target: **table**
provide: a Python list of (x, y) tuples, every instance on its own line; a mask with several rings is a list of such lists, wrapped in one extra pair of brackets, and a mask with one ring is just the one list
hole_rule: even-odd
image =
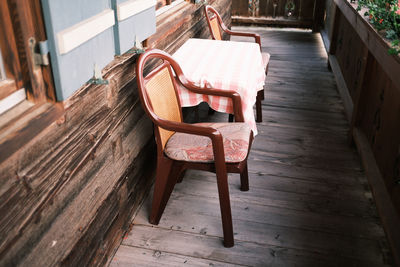
[[(266, 76), (259, 45), (255, 43), (198, 39), (192, 38), (186, 42), (174, 53), (173, 58), (178, 62), (182, 69), (185, 76), (191, 81), (197, 85), (203, 87), (208, 83), (212, 88), (231, 90), (238, 92), (241, 97), (244, 120), (249, 123), (255, 135), (257, 134), (257, 129), (253, 109), (258, 91), (263, 89)], [(179, 87), (178, 91), (182, 107), (196, 106), (202, 102), (206, 102), (215, 110), (220, 112), (233, 113), (232, 100), (225, 97), (211, 96), (193, 93), (184, 88)]]

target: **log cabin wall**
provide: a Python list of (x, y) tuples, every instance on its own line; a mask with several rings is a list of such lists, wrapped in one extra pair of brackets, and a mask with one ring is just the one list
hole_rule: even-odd
[[(62, 103), (44, 105), (50, 112), (54, 109), (61, 110), (55, 118), (51, 117), (52, 123), (29, 140), (13, 154), (0, 158), (0, 266), (22, 265), (26, 266), (79, 265), (104, 265), (120, 242), (124, 233), (128, 230), (131, 217), (152, 185), (155, 162), (155, 146), (152, 135), (152, 122), (144, 115), (137, 93), (134, 69), (136, 55), (127, 54), (116, 57), (103, 71), (103, 77), (111, 82), (107, 85), (85, 85)], [(172, 53), (190, 37), (210, 38), (202, 6), (186, 2), (157, 17), (157, 32), (147, 40), (147, 46), (163, 49)], [(214, 0), (209, 2), (221, 13), (226, 25), (230, 25), (231, 0)], [(36, 130), (30, 121), (23, 125), (17, 135)], [(40, 124), (42, 117), (49, 118), (39, 113), (35, 119)], [(7, 142), (8, 135), (2, 135), (2, 145)]]
[(380, 35), (366, 20), (362, 15), (364, 11), (356, 12), (356, 4), (352, 4), (345, 0), (326, 0), (326, 12), (324, 28), (321, 33), (329, 56), (329, 64), (336, 77), (338, 88), (344, 102), (346, 113), (350, 126), (349, 141), (354, 142), (361, 156), (383, 224), (397, 262), (400, 266), (400, 128), (400, 57), (387, 54), (389, 47)]

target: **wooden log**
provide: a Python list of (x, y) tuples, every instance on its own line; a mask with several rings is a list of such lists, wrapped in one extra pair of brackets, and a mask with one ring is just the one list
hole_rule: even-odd
[[(2, 216), (0, 220), (0, 265), (22, 265), (38, 266), (62, 264), (67, 265), (102, 265), (106, 263), (128, 227), (130, 217), (147, 192), (152, 181), (154, 142), (152, 138), (152, 123), (145, 115), (138, 98), (134, 70), (136, 55), (128, 54), (116, 57), (103, 71), (103, 76), (110, 81), (109, 85), (86, 85), (81, 88), (70, 98), (64, 102), (62, 112), (53, 114), (54, 118), (31, 138), (24, 138), (24, 145), (11, 153), (1, 155), (5, 158), (0, 164), (0, 209)], [(195, 36), (208, 36), (202, 6), (184, 2), (182, 10), (172, 14), (169, 18), (158, 24), (158, 31), (148, 45), (172, 51), (188, 38)], [(230, 12), (230, 2), (226, 0), (210, 1), (221, 10), (226, 23), (230, 24), (226, 14)], [(168, 23), (172, 21), (181, 21), (181, 27), (177, 27), (170, 31)], [(33, 128), (28, 124), (23, 130), (28, 131)], [(25, 136), (16, 130), (16, 136)]]

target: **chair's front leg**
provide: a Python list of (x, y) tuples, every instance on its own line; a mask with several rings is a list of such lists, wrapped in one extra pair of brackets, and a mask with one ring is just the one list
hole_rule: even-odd
[(263, 97), (263, 91), (258, 91), (256, 98), (256, 122), (262, 122), (262, 110), (261, 101)]
[(152, 206), (149, 222), (156, 225), (158, 224), (163, 213), (167, 203), (178, 177), (174, 177), (170, 174), (174, 172), (172, 171), (173, 165), (173, 161), (166, 158), (159, 157), (157, 162), (156, 179), (154, 187), (154, 190)]
[(217, 182), (219, 197), (220, 206), (222, 222), (223, 227), (224, 243), (224, 247), (233, 247), (234, 245), (233, 230), (231, 210), (228, 183), (226, 171), (225, 170), (225, 174), (219, 173), (217, 171)]
[(178, 174), (179, 172), (178, 177), (177, 183), (181, 183), (182, 182), (186, 172), (186, 170), (185, 170), (181, 168), (180, 167)]
[(222, 136), (218, 142), (213, 142), (213, 149), (215, 161), (215, 165), (217, 180), (219, 198), (221, 214), (223, 230), (224, 240), (224, 247), (233, 247), (234, 245), (233, 230), (231, 210), (229, 192), (228, 179), (225, 160), (223, 147), (222, 142)]

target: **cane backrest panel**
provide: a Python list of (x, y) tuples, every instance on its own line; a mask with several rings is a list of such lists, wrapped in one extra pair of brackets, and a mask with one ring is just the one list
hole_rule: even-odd
[(211, 29), (215, 39), (218, 40), (222, 40), (222, 35), (220, 29), (218, 20), (216, 16), (214, 16), (210, 19), (210, 23)]
[[(146, 92), (153, 110), (155, 114), (159, 117), (170, 121), (181, 122), (181, 112), (177, 97), (175, 91), (174, 84), (168, 67), (164, 67), (148, 80), (146, 84)], [(160, 135), (163, 149), (170, 136), (175, 133), (158, 127)]]

